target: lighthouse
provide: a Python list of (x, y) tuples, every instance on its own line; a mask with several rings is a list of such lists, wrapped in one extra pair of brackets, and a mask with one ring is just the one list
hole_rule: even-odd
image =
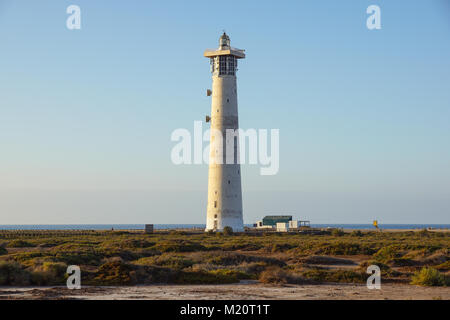
[[(245, 58), (244, 50), (237, 49), (230, 46), (230, 37), (224, 32), (219, 40), (219, 47), (212, 50), (208, 49), (204, 52), (204, 56), (210, 59), (212, 78), (212, 91), (208, 90), (208, 95), (212, 95), (211, 110), (211, 115), (206, 117), (206, 121), (211, 123), (209, 167), (208, 182), (208, 195), (206, 231), (219, 231), (228, 226), (235, 231), (243, 231), (243, 219), (241, 177), (238, 149), (239, 138), (237, 132), (239, 127), (238, 116), (237, 89), (236, 73), (238, 59)], [(232, 129), (236, 135), (227, 135)]]

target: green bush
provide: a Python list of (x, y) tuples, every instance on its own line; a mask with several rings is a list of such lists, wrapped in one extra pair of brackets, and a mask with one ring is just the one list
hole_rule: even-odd
[(428, 237), (430, 236), (430, 232), (426, 229), (423, 229), (417, 233), (422, 237)]
[(164, 284), (175, 283), (179, 275), (180, 271), (158, 266), (143, 265), (141, 266), (136, 266), (136, 279), (137, 283), (142, 284), (158, 284), (156, 283)]
[(398, 246), (394, 245), (389, 245), (391, 246), (384, 247), (378, 250), (373, 256), (374, 259), (381, 262), (386, 263), (392, 260), (392, 259), (399, 258), (400, 256), (399, 250)]
[(331, 235), (334, 236), (340, 237), (345, 235), (345, 232), (341, 229), (334, 229), (331, 231)]
[(129, 249), (146, 248), (151, 247), (155, 245), (155, 242), (150, 242), (144, 239), (126, 239), (122, 241), (114, 241), (108, 242), (103, 244), (104, 247), (108, 247), (125, 249)]
[(360, 264), (358, 269), (357, 271), (364, 273), (366, 273), (368, 266), (372, 265), (376, 265), (380, 268), (381, 272), (381, 276), (384, 278), (396, 277), (401, 275), (401, 273), (397, 271), (390, 268), (390, 266), (375, 260), (370, 260), (364, 262)]
[(65, 263), (57, 262), (50, 262), (46, 261), (42, 265), (34, 267), (31, 273), (31, 283), (35, 285), (60, 285), (64, 284), (64, 281), (66, 277), (67, 266)]
[(309, 279), (319, 282), (326, 282), (349, 283), (365, 283), (367, 276), (364, 272), (357, 272), (349, 270), (341, 270), (331, 271), (320, 269), (312, 269), (302, 272), (302, 276)]
[(259, 262), (263, 262), (269, 265), (273, 265), (281, 267), (287, 265), (282, 261), (274, 258), (255, 256), (248, 255), (231, 252), (224, 252), (222, 253), (218, 253), (210, 254), (205, 260), (206, 262), (218, 265), (228, 266), (233, 265), (238, 265), (244, 263)]
[(190, 267), (195, 263), (186, 257), (181, 255), (177, 255), (165, 253), (159, 256), (149, 257), (142, 258), (134, 262), (135, 264), (144, 265), (152, 265), (161, 266), (165, 267), (179, 270)]
[(364, 235), (363, 232), (362, 232), (359, 230), (355, 230), (351, 232), (350, 235), (354, 237), (362, 237)]
[(244, 263), (239, 265), (239, 268), (243, 270), (244, 272), (253, 276), (255, 276), (259, 274), (263, 271), (269, 266), (271, 266), (264, 262), (252, 262), (250, 263)]
[(239, 242), (226, 243), (222, 245), (218, 248), (226, 251), (234, 251), (238, 250), (245, 251), (256, 251), (262, 248), (263, 247), (262, 245), (258, 243), (254, 243), (246, 242), (239, 241)]
[(47, 239), (38, 239), (37, 243), (38, 247), (43, 248), (51, 248), (66, 243), (66, 241), (62, 239), (56, 239), (51, 238)]
[(148, 253), (148, 254), (143, 251), (144, 249), (126, 250), (118, 248), (102, 248), (100, 249), (92, 252), (94, 256), (101, 258), (105, 258), (120, 257), (121, 259), (129, 261), (134, 260), (146, 255), (153, 255), (153, 253)]
[(434, 267), (435, 268), (440, 271), (449, 271), (450, 269), (450, 260), (447, 261), (441, 264)]
[(20, 252), (22, 253), (18, 253), (13, 256), (14, 260), (18, 262), (23, 263), (27, 261), (32, 260), (36, 258), (40, 258), (46, 256), (46, 254), (42, 252)]
[(223, 234), (227, 236), (231, 235), (233, 234), (233, 230), (232, 227), (228, 226), (225, 226), (223, 230)]
[(399, 267), (413, 266), (418, 265), (419, 262), (407, 258), (401, 257), (403, 258), (394, 258), (389, 261), (390, 266)]
[(97, 272), (94, 280), (99, 282), (104, 285), (126, 285), (133, 284), (136, 279), (136, 273), (131, 265), (125, 263), (121, 261), (110, 261), (100, 266)]
[(377, 251), (366, 245), (353, 242), (349, 242), (337, 241), (339, 242), (327, 243), (322, 243), (319, 248), (315, 249), (311, 253), (323, 255), (370, 255)]
[(291, 249), (295, 247), (295, 246), (286, 243), (282, 244), (276, 243), (270, 246), (272, 247), (268, 250), (273, 253), (279, 252), (283, 252)]
[(15, 262), (0, 262), (0, 285), (9, 286), (24, 286), (30, 284), (30, 273), (23, 269), (21, 265)]
[(259, 281), (263, 283), (288, 283), (289, 276), (287, 272), (284, 270), (280, 268), (268, 268), (260, 273), (259, 277)]
[(33, 247), (37, 246), (36, 245), (27, 241), (18, 239), (16, 240), (11, 241), (8, 243), (8, 247), (15, 248)]
[(449, 279), (445, 279), (447, 278), (437, 270), (433, 268), (425, 267), (418, 271), (412, 276), (412, 279), (411, 284), (425, 286), (444, 286), (448, 285)]
[(102, 256), (93, 252), (59, 252), (54, 255), (54, 258), (56, 261), (63, 262), (69, 265), (90, 265), (99, 266), (103, 258)]
[(234, 274), (228, 274), (221, 272), (216, 272), (194, 271), (192, 272), (180, 272), (176, 278), (174, 282), (178, 284), (225, 284), (234, 283), (238, 282), (238, 277)]
[(299, 276), (277, 267), (270, 267), (260, 273), (259, 277), (259, 281), (263, 283), (288, 284), (286, 283), (293, 284), (301, 284), (307, 282), (303, 278)]
[(162, 242), (158, 243), (153, 248), (161, 252), (186, 252), (203, 251), (207, 250), (204, 246), (199, 244), (200, 243), (195, 243), (188, 241), (170, 241), (166, 242)]
[(2, 246), (0, 246), (0, 256), (3, 255), (9, 254), (8, 253), (7, 249)]
[(44, 262), (42, 266), (43, 271), (46, 272), (47, 272), (55, 276), (56, 277), (64, 278), (65, 275), (67, 270), (67, 264), (59, 262)]
[(380, 269), (382, 271), (390, 271), (391, 268), (387, 265), (381, 262), (374, 260), (370, 260), (368, 261), (362, 262), (359, 266), (361, 270), (365, 271), (366, 269), (367, 271), (367, 267), (371, 265), (377, 265)]
[(232, 277), (236, 279), (236, 281), (237, 283), (237, 280), (254, 279), (255, 277), (245, 272), (235, 270), (225, 269), (216, 269), (209, 272), (212, 274), (229, 277)]

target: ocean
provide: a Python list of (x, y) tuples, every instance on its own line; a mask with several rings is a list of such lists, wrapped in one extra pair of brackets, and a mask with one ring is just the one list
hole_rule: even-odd
[[(0, 225), (0, 230), (112, 230), (110, 229), (119, 230), (133, 230), (144, 229), (145, 224), (77, 224), (55, 225)], [(450, 224), (382, 224), (378, 226), (381, 229), (422, 229), (427, 228), (446, 229), (450, 229)], [(311, 227), (320, 228), (325, 228), (329, 227), (332, 228), (355, 229), (374, 229), (373, 225), (369, 224), (311, 224)], [(205, 224), (154, 224), (154, 229), (164, 230), (171, 229), (205, 228)], [(253, 225), (245, 225), (251, 227)]]

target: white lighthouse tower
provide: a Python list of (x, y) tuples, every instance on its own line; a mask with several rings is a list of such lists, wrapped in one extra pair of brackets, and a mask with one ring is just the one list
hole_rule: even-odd
[(233, 154), (227, 157), (226, 136), (227, 129), (239, 129), (238, 118), (237, 89), (236, 79), (237, 63), (238, 59), (246, 58), (243, 50), (230, 47), (230, 37), (224, 32), (219, 41), (219, 48), (214, 50), (206, 50), (204, 56), (210, 59), (213, 84), (212, 91), (211, 116), (206, 118), (211, 122), (210, 157), (209, 167), (207, 215), (206, 230), (220, 231), (227, 226), (232, 227), (233, 231), (243, 231), (243, 221), (241, 175), (238, 154), (238, 136), (232, 137), (234, 145)]

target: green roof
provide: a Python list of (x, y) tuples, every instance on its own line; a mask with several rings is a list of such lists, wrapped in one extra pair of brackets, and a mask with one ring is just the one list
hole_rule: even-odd
[(263, 218), (274, 219), (279, 219), (277, 218), (284, 219), (292, 219), (292, 215), (269, 215), (271, 216), (266, 216)]
[(292, 220), (292, 216), (285, 215), (281, 215), (277, 216), (273, 215), (274, 216), (267, 216), (262, 219), (263, 225), (269, 225), (274, 226), (278, 223), (276, 222), (284, 222), (286, 223)]

